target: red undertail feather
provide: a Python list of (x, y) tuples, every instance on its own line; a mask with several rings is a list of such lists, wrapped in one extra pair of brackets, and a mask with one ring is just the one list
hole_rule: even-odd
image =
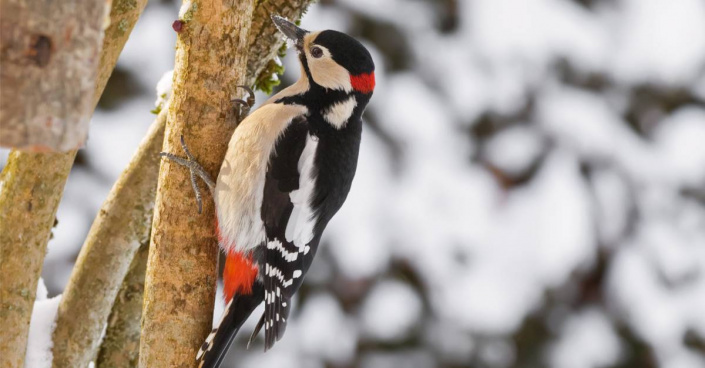
[(352, 86), (354, 90), (363, 93), (370, 93), (374, 90), (375, 84), (375, 79), (374, 72), (365, 74), (354, 75), (350, 77)]
[(228, 253), (223, 274), (225, 300), (226, 304), (232, 299), (235, 294), (251, 294), (253, 284), (258, 273), (258, 268), (253, 263), (251, 255), (246, 256), (239, 252), (232, 251)]

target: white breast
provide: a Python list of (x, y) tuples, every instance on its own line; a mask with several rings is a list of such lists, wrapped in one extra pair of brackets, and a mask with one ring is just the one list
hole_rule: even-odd
[(256, 247), (265, 240), (265, 231), (260, 211), (262, 204), (264, 184), (268, 160), (277, 138), (294, 118), (307, 112), (304, 106), (269, 103), (256, 110), (240, 123), (229, 143), (228, 149), (217, 180), (215, 192), (216, 209), (221, 240), (221, 246), (227, 251), (234, 250), (240, 252)]

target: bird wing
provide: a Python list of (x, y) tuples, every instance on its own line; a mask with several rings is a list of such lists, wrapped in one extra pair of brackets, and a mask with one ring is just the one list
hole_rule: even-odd
[(270, 157), (265, 180), (261, 212), (267, 238), (259, 269), (264, 271), (263, 275), (265, 311), (250, 339), (251, 342), (263, 326), (265, 330), (265, 351), (272, 347), (284, 334), (291, 306), (290, 300), (302, 283), (303, 275), (308, 267), (315, 252), (314, 235), (314, 226), (316, 218), (311, 202), (315, 189), (316, 172), (314, 162), (318, 139), (310, 133), (308, 124), (304, 116), (294, 120), (280, 136)]

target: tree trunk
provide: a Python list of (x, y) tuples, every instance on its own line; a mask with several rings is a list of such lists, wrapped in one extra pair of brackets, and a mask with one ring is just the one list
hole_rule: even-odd
[(53, 335), (53, 367), (86, 367), (95, 355), (100, 343), (100, 338), (121, 284), (139, 246), (148, 243), (156, 190), (161, 142), (153, 137), (163, 137), (167, 113), (163, 111), (157, 118), (128, 166), (115, 184), (93, 223), (79, 255), (59, 306), (56, 325)]
[[(218, 249), (215, 233), (214, 208), (209, 193), (205, 195), (203, 213), (199, 216), (187, 169), (164, 160), (161, 165), (145, 285), (142, 334), (140, 345), (140, 367), (194, 367), (196, 351), (210, 330), (214, 303)], [(182, 8), (176, 55), (172, 96), (169, 106), (164, 151), (183, 155), (179, 141), (182, 134), (196, 158), (214, 178), (217, 174), (234, 127), (232, 98), (242, 94), (235, 87), (245, 82), (247, 57), (248, 36), (255, 0), (195, 1), (186, 0)]]
[(139, 360), (140, 322), (142, 312), (145, 274), (149, 248), (148, 240), (140, 246), (130, 266), (116, 299), (108, 321), (106, 333), (97, 356), (96, 364), (97, 368), (132, 368), (137, 367)]
[(84, 142), (87, 135), (95, 88), (106, 7), (110, 5), (110, 0), (69, 0), (48, 2), (44, 0), (9, 0), (0, 2), (0, 65), (0, 83), (3, 87), (0, 92), (0, 145), (39, 151), (65, 151), (79, 148)]
[[(12, 151), (3, 173), (0, 191), (0, 274), (3, 278), (0, 288), (0, 327), (0, 355), (10, 363), (9, 367), (23, 367), (27, 335), (36, 290), (51, 229), (54, 224), (56, 211), (77, 150), (72, 150), (65, 153), (27, 153)], [(111, 6), (130, 8), (129, 12), (111, 12), (111, 25), (107, 30), (104, 38), (94, 91), (87, 91), (88, 96), (93, 96), (91, 109), (95, 107), (118, 57), (138, 16), (144, 6), (144, 1), (116, 0)], [(9, 13), (10, 1), (3, 1), (1, 25), (3, 54), (5, 46), (6, 28), (11, 23), (5, 18)], [(2, 101), (8, 101), (5, 92), (15, 90), (6, 86), (3, 78)], [(84, 112), (87, 120), (93, 110)], [(16, 101), (16, 91), (9, 101)], [(2, 74), (8, 70), (3, 62)], [(4, 127), (4, 112), (0, 120)], [(103, 22), (103, 11), (98, 18)], [(134, 8), (124, 4), (136, 4)], [(122, 32), (110, 31), (116, 28)], [(86, 72), (82, 69), (79, 74)]]

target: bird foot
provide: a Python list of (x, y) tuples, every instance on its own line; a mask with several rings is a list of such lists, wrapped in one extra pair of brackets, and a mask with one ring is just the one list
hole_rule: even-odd
[[(236, 110), (236, 113), (238, 117), (238, 121), (242, 121), (249, 113), (251, 108), (255, 103), (255, 96), (254, 92), (249, 86), (239, 85), (238, 88), (242, 88), (247, 92), (248, 96), (242, 99), (232, 99), (231, 102), (239, 106), (235, 106)], [(237, 108), (239, 107), (239, 111)]]
[(159, 155), (189, 169), (191, 184), (194, 191), (198, 206), (198, 213), (202, 214), (202, 197), (196, 180), (196, 176), (200, 177), (206, 184), (212, 194), (214, 193), (215, 183), (214, 181), (201, 165), (197, 162), (185, 143), (183, 135), (180, 138), (182, 148), (187, 156), (187, 159), (182, 158), (166, 152), (160, 152)]

